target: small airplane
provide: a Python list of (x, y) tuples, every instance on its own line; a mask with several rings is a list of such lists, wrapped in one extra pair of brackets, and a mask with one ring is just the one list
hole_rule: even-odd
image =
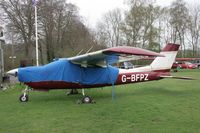
[[(176, 77), (170, 76), (170, 70), (175, 59), (180, 45), (171, 43), (168, 43), (160, 53), (133, 47), (125, 46), (114, 47), (89, 53), (68, 58), (61, 58), (55, 61), (43, 66), (36, 66), (20, 68), (14, 69), (7, 72), (7, 74), (12, 75), (18, 76), (18, 80), (23, 83), (27, 86), (23, 93), (20, 97), (21, 102), (28, 102), (28, 92), (31, 88), (35, 90), (45, 90), (47, 91), (53, 89), (72, 89), (71, 94), (77, 93), (77, 89), (82, 89), (82, 93), (83, 97), (82, 99), (82, 103), (92, 103), (93, 99), (89, 96), (85, 95), (84, 89), (89, 88), (108, 86), (112, 86), (125, 84), (143, 82), (158, 80), (165, 78), (190, 79), (186, 77)], [(137, 60), (145, 57), (156, 57), (150, 65), (137, 68), (127, 69), (122, 69), (115, 67), (111, 66), (111, 64), (121, 62), (133, 60)], [(114, 91), (112, 94), (114, 98)]]

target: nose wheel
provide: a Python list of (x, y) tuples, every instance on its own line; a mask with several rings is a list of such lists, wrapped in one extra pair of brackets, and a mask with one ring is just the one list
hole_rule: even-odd
[(27, 102), (28, 100), (28, 95), (26, 94), (22, 94), (22, 96), (21, 94), (19, 98), (20, 102)]
[(21, 94), (19, 98), (20, 102), (27, 102), (28, 100), (28, 96), (29, 88), (27, 86), (25, 90), (24, 89), (22, 96)]

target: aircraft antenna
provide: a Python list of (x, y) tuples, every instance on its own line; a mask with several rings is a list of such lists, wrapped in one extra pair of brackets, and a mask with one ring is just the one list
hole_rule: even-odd
[(84, 49), (80, 50), (76, 56), (80, 55), (83, 51), (83, 50)]
[(88, 53), (92, 50), (93, 46), (91, 46), (89, 50), (88, 48), (88, 51), (85, 53)]

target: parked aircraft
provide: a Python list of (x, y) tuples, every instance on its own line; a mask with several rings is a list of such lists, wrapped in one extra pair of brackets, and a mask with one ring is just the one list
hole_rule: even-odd
[[(81, 55), (69, 58), (62, 58), (43, 66), (35, 66), (15, 69), (7, 72), (7, 74), (12, 75), (17, 75), (20, 82), (24, 83), (28, 86), (20, 97), (21, 102), (28, 102), (28, 94), (29, 88), (36, 90), (66, 89), (70, 89), (74, 90), (78, 89), (82, 89), (82, 93), (83, 97), (82, 102), (85, 103), (91, 103), (93, 99), (89, 96), (85, 95), (84, 90), (86, 88), (90, 88), (108, 86), (112, 86), (126, 84), (132, 83), (145, 82), (155, 80), (159, 80), (165, 78), (177, 78), (190, 79), (186, 77), (176, 77), (170, 76), (170, 70), (175, 59), (180, 45), (176, 44), (168, 43), (164, 48), (161, 53), (158, 53), (138, 48), (125, 46), (115, 47), (102, 50)], [(156, 57), (150, 65), (137, 68), (127, 69), (116, 68), (110, 65), (114, 63), (127, 61), (140, 59), (144, 57)], [(75, 90), (71, 93), (76, 92)]]

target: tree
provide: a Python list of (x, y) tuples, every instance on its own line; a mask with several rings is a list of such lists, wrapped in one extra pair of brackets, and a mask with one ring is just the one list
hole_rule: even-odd
[[(78, 53), (77, 51), (84, 49), (83, 51), (87, 51), (91, 46), (96, 45), (94, 38), (90, 31), (83, 23), (79, 15), (78, 8), (74, 5), (66, 2), (66, 0), (42, 0), (37, 3), (38, 13), (38, 28), (39, 48), (39, 52), (41, 59), (40, 61), (43, 65), (43, 62), (49, 62), (53, 59), (57, 57), (64, 57), (74, 55)], [(31, 59), (35, 57), (35, 27), (34, 22), (35, 24), (34, 13), (34, 7), (32, 4), (32, 0), (4, 0), (0, 2), (0, 10), (3, 10), (5, 14), (5, 18), (7, 22), (7, 28), (8, 32), (16, 34), (13, 36), (17, 37), (17, 44), (21, 43), (25, 48), (21, 47), (20, 48), (21, 51), (17, 54), (25, 53), (22, 59)]]
[(130, 11), (126, 12), (125, 17), (125, 21), (123, 27), (124, 34), (126, 34), (127, 44), (133, 46), (152, 49), (158, 49), (160, 48), (156, 48), (159, 46), (157, 42), (159, 34), (159, 29), (155, 26), (157, 21), (160, 14), (159, 15), (160, 8), (153, 5), (153, 1), (139, 0), (140, 1), (132, 0), (130, 2)]
[(101, 42), (102, 43), (108, 46), (112, 47), (122, 45), (120, 43), (121, 37), (120, 39), (121, 32), (122, 18), (121, 10), (117, 8), (118, 9), (115, 9), (106, 13), (102, 18), (102, 21), (98, 23), (97, 31), (99, 36), (99, 38)]
[(170, 9), (170, 17), (171, 15), (170, 21), (171, 27), (172, 25), (173, 35), (172, 33), (173, 41), (174, 43), (178, 43), (181, 44), (182, 52), (183, 50), (182, 56), (185, 56), (185, 51), (186, 47), (185, 42), (185, 33), (187, 28), (188, 18), (187, 16), (189, 16), (188, 12), (188, 8), (186, 7), (186, 3), (182, 0), (177, 0), (173, 2)]
[(144, 19), (143, 26), (142, 30), (143, 29), (141, 33), (142, 43), (142, 47), (144, 48), (146, 47), (152, 50), (159, 50), (159, 43), (157, 43), (159, 40), (159, 27), (156, 27), (158, 20), (158, 19), (160, 15), (160, 7), (154, 7), (153, 4), (149, 4), (148, 6), (144, 8), (145, 12), (144, 17), (143, 15)]
[(14, 34), (18, 34), (18, 39), (22, 40), (24, 42), (25, 48), (25, 55), (26, 57), (31, 59), (33, 53), (31, 49), (32, 49), (32, 40), (34, 36), (34, 13), (31, 0), (22, 1), (18, 0), (3, 0), (1, 1), (0, 2), (0, 8), (2, 8), (5, 13), (6, 14), (4, 19), (7, 19), (9, 23), (8, 24), (7, 26), (12, 27), (9, 29), (11, 29), (16, 33)]
[(87, 27), (81, 22), (81, 18), (78, 13), (78, 9), (75, 5), (68, 3), (67, 4), (65, 0), (44, 0), (40, 2), (39, 7), (39, 15), (40, 19), (39, 20), (41, 32), (41, 39), (45, 40), (43, 42), (46, 47), (47, 54), (47, 58), (48, 62), (55, 58), (55, 57), (59, 57), (68, 56), (76, 54), (80, 51), (82, 50), (86, 52), (90, 47), (94, 45), (94, 41), (92, 36)]
[(192, 52), (194, 57), (197, 56), (198, 56), (198, 47), (200, 36), (200, 22), (199, 24), (200, 20), (200, 7), (199, 5), (195, 7), (192, 7), (190, 10), (189, 22), (188, 27), (188, 38), (190, 45), (191, 43), (192, 48)]
[(46, 47), (47, 55), (47, 60), (50, 61), (56, 57), (55, 52), (59, 47), (63, 48), (63, 42), (65, 33), (68, 27), (71, 20), (72, 13), (71, 12), (76, 9), (75, 8), (73, 5), (69, 4), (66, 3), (65, 0), (44, 0), (39, 3), (39, 11), (38, 9), (39, 15), (39, 22), (41, 31), (40, 33), (41, 39), (42, 39), (46, 40), (44, 41), (43, 42)]

